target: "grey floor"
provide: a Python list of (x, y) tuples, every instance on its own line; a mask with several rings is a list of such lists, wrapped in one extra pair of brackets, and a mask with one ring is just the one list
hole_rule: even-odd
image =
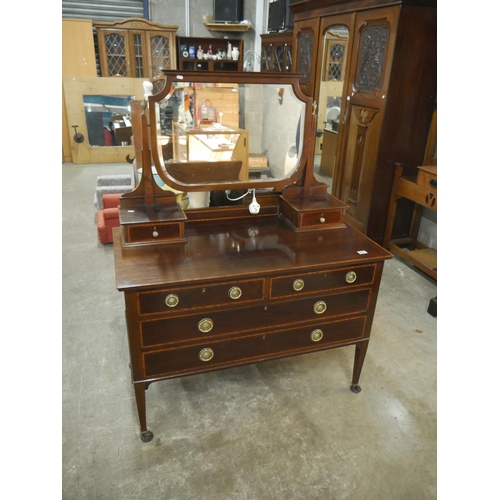
[(437, 294), (436, 283), (397, 259), (386, 262), (370, 344), (361, 379), (362, 392), (354, 395), (349, 388), (355, 348), (349, 347), (152, 384), (147, 392), (148, 424), (155, 436), (151, 443), (140, 442), (138, 420), (129, 371), (123, 296), (115, 289), (112, 246), (98, 244), (93, 201), (97, 175), (132, 172), (129, 164), (85, 165), (62, 164), (63, 243), (62, 319), (62, 499), (261, 500), (432, 499), (437, 497), (436, 390), (437, 319), (427, 313), (428, 301)]

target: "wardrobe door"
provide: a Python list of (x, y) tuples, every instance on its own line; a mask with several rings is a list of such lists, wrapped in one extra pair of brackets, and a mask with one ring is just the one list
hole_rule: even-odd
[(320, 34), (321, 40), (319, 44), (320, 49), (316, 73), (316, 95), (318, 122), (317, 128), (323, 133), (317, 134), (315, 150), (315, 155), (321, 155), (320, 164), (320, 170), (323, 175), (333, 176), (332, 185), (336, 184), (335, 178), (338, 174), (338, 147), (341, 143), (341, 138), (343, 131), (343, 117), (345, 113), (345, 105), (348, 87), (350, 65), (349, 64), (352, 47), (352, 36), (354, 31), (355, 13), (348, 13), (339, 15), (322, 17), (320, 23)]
[(346, 214), (348, 222), (366, 235), (372, 195), (372, 188), (376, 171), (380, 135), (388, 89), (396, 36), (399, 8), (395, 6), (386, 8), (357, 12), (356, 17), (348, 80), (345, 110), (343, 118), (343, 135), (339, 152), (338, 171), (332, 193), (350, 206)]

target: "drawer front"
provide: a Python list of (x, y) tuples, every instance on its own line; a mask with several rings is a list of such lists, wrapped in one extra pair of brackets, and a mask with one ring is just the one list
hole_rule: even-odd
[(183, 237), (183, 229), (181, 224), (176, 222), (163, 224), (155, 224), (133, 225), (126, 226), (127, 236), (127, 242), (132, 243), (154, 241), (156, 242), (164, 240), (168, 240), (177, 239)]
[(417, 177), (417, 184), (425, 188), (433, 190), (433, 193), (436, 194), (437, 192), (437, 173), (425, 171), (426, 170), (419, 169)]
[(161, 345), (198, 340), (209, 337), (274, 328), (292, 324), (308, 322), (349, 314), (362, 313), (366, 311), (371, 291), (365, 289), (353, 292), (330, 295), (322, 298), (309, 298), (262, 306), (255, 306), (222, 311), (210, 311), (206, 313), (155, 320), (141, 321), (141, 338), (143, 347), (151, 347)]
[(264, 279), (251, 280), (225, 283), (221, 284), (192, 287), (175, 288), (152, 292), (142, 292), (138, 294), (139, 310), (139, 314), (160, 313), (176, 313), (183, 310), (230, 304), (243, 303), (262, 300), (264, 299)]
[(290, 355), (294, 351), (305, 352), (319, 350), (325, 347), (363, 339), (366, 318), (363, 316), (350, 319), (318, 324), (313, 326), (295, 328), (267, 334), (261, 334), (235, 339), (216, 341), (211, 341), (193, 346), (143, 353), (144, 368), (146, 378), (150, 377), (196, 371), (229, 365), (246, 361), (250, 363), (270, 357), (276, 357), (281, 354)]
[(322, 226), (337, 225), (342, 223), (343, 217), (343, 211), (338, 210), (330, 211), (325, 210), (323, 211), (312, 212), (304, 213), (301, 217), (301, 227)]
[(352, 286), (365, 285), (373, 284), (375, 265), (368, 265), (329, 271), (311, 273), (275, 278), (271, 278), (271, 289), (270, 294), (271, 298), (285, 297), (318, 292)]

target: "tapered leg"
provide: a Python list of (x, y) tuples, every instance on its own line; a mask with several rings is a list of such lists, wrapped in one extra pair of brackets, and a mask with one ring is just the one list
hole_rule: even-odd
[(361, 392), (361, 388), (358, 384), (360, 377), (362, 369), (368, 346), (369, 341), (357, 342), (355, 349), (355, 356), (354, 363), (353, 376), (352, 383), (350, 388), (352, 392), (357, 393)]
[(153, 433), (147, 429), (146, 422), (146, 407), (145, 394), (146, 386), (143, 382), (134, 384), (135, 395), (139, 418), (141, 433), (140, 439), (144, 442), (150, 442), (153, 438)]

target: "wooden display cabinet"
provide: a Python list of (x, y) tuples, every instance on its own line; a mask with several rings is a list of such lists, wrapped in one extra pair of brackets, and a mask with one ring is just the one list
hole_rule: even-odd
[[(194, 37), (189, 37), (177, 36), (177, 50), (179, 65), (179, 69), (183, 70), (204, 71), (242, 71), (244, 54), (243, 49), (243, 43), (242, 39), (228, 38)], [(227, 53), (228, 47), (228, 42), (232, 48), (236, 47), (239, 52), (239, 56), (237, 60), (228, 57)], [(210, 50), (215, 57), (219, 51), (221, 53), (226, 53), (226, 59), (213, 59), (208, 57)], [(201, 58), (196, 57), (200, 48), (207, 57)]]
[(285, 31), (280, 33), (272, 33), (261, 35), (261, 71), (266, 72), (292, 72), (292, 67), (293, 33), (293, 31)]
[(153, 82), (155, 93), (161, 89), (163, 78), (162, 70), (173, 69), (177, 68), (175, 42), (175, 35), (178, 29), (177, 25), (165, 25), (138, 18), (131, 18), (112, 22), (93, 22), (97, 32), (101, 73), (102, 77), (115, 76), (123, 76), (149, 79)]
[[(316, 180), (313, 171), (313, 145), (317, 118), (313, 111), (312, 100), (300, 92), (298, 74), (201, 71), (195, 72), (166, 71), (167, 84), (160, 93), (132, 108), (135, 115), (132, 124), (141, 123), (141, 132), (133, 135), (141, 138), (143, 174), (137, 189), (121, 196), (120, 211), (121, 227), (114, 230), (114, 257), (117, 289), (124, 294), (131, 372), (139, 418), (141, 440), (148, 443), (153, 437), (146, 420), (146, 388), (154, 382), (346, 346), (354, 347), (354, 362), (350, 387), (353, 394), (360, 391), (359, 381), (370, 338), (383, 266), (390, 253), (344, 222), (347, 205), (327, 192), (327, 185)], [(220, 161), (169, 160), (163, 157), (161, 103), (172, 98), (177, 88), (204, 88), (218, 83), (241, 90), (242, 107), (252, 113), (239, 116), (240, 128), (248, 132), (248, 142), (264, 148), (270, 126), (277, 123), (280, 131), (269, 137), (275, 147), (289, 131), (295, 138), (298, 155), (296, 166), (282, 176), (269, 179), (224, 180), (220, 178)], [(183, 210), (177, 202), (178, 191), (222, 193), (230, 202)], [(268, 158), (270, 165), (287, 160), (269, 146)], [(151, 163), (168, 189), (161, 189), (152, 176)], [(281, 98), (276, 94), (276, 87), (283, 90)]]

